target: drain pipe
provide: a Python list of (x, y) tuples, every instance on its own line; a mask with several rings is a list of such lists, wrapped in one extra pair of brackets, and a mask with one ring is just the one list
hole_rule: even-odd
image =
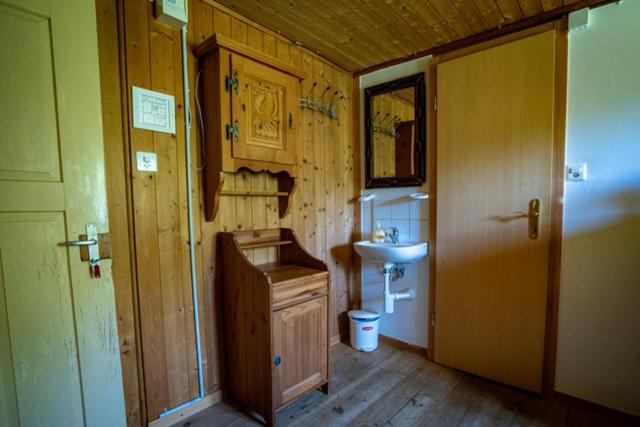
[(391, 274), (395, 263), (384, 263), (383, 269), (384, 277), (384, 307), (385, 313), (392, 314), (394, 313), (394, 302), (402, 300), (415, 300), (415, 290), (408, 288), (403, 291), (394, 293), (390, 292), (390, 288)]
[(190, 98), (188, 78), (188, 56), (186, 38), (187, 33), (186, 24), (181, 28), (182, 54), (183, 86), (184, 109), (186, 164), (187, 176), (187, 208), (189, 249), (194, 324), (198, 378), (199, 390), (198, 397), (174, 408), (169, 409), (159, 415), (160, 418), (164, 417), (188, 407), (204, 398), (203, 364), (202, 359), (201, 338), (199, 320), (199, 309), (196, 268), (195, 245), (193, 218), (192, 184), (191, 173), (191, 125)]

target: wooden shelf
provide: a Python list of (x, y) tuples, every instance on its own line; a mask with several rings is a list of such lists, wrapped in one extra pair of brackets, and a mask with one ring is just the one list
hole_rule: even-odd
[[(287, 214), (291, 206), (292, 198), (292, 194), (296, 191), (297, 183), (295, 177), (290, 176), (287, 172), (281, 172), (275, 173), (267, 169), (262, 171), (269, 173), (277, 179), (277, 191), (252, 191), (248, 190), (244, 191), (226, 190), (222, 190), (225, 178), (225, 172), (220, 171), (216, 172), (209, 171), (205, 179), (205, 183), (208, 189), (206, 192), (208, 194), (205, 203), (205, 216), (207, 221), (212, 221), (217, 214), (219, 206), (220, 197), (225, 196), (248, 197), (278, 197), (278, 210), (279, 218), (284, 218)], [(257, 173), (257, 171), (249, 170), (250, 172)]]
[(265, 240), (263, 241), (255, 242), (251, 242), (240, 244), (239, 243), (239, 247), (244, 250), (247, 249), (251, 249), (267, 247), (276, 246), (288, 245), (293, 242), (290, 240)]

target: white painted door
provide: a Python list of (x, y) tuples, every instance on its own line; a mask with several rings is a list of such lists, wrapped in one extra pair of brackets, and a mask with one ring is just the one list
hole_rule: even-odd
[(91, 279), (87, 263), (81, 262), (78, 248), (59, 247), (59, 242), (78, 239), (88, 223), (97, 223), (99, 232), (108, 231), (101, 122), (95, 6), (93, 1), (54, 0), (0, 0), (0, 195), (0, 426), (117, 426), (125, 424), (123, 394), (116, 326), (114, 295), (109, 262), (102, 262), (102, 279)]

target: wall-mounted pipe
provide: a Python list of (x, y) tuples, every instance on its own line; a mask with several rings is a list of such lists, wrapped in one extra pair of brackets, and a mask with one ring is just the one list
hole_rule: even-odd
[(160, 418), (164, 417), (188, 407), (204, 398), (203, 364), (202, 359), (201, 338), (199, 320), (199, 307), (196, 270), (195, 243), (193, 216), (193, 210), (191, 168), (191, 126), (190, 95), (188, 79), (187, 47), (186, 40), (187, 31), (186, 25), (181, 28), (182, 55), (184, 119), (185, 125), (185, 141), (187, 181), (187, 207), (189, 248), (191, 279), (195, 340), (199, 390), (198, 397), (190, 401), (165, 411), (159, 415)]

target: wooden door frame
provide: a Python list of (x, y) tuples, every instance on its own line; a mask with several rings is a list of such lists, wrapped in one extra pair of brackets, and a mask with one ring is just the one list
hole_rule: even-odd
[(427, 118), (428, 128), (428, 176), (430, 200), (429, 211), (429, 297), (428, 358), (434, 361), (435, 329), (436, 261), (435, 255), (437, 251), (436, 243), (437, 173), (437, 68), (438, 64), (460, 57), (548, 31), (555, 31), (553, 146), (551, 194), (549, 255), (547, 299), (545, 329), (542, 389), (543, 397), (553, 398), (555, 382), (555, 363), (556, 357), (560, 274), (562, 246), (564, 179), (567, 77), (568, 41), (567, 18), (559, 20), (441, 55), (432, 59), (429, 65), (428, 104), (430, 113)]
[(126, 75), (124, 20), (124, 0), (95, 0), (96, 8), (96, 22), (98, 30), (98, 51), (100, 63), (101, 103), (106, 168), (105, 173), (109, 227), (112, 249), (112, 273), (118, 322), (119, 349), (123, 381), (123, 393), (128, 426), (147, 425), (146, 398), (140, 332), (140, 321), (137, 299), (137, 270), (135, 260), (135, 249), (133, 235), (133, 200), (130, 176), (131, 175), (128, 103), (129, 99)]

